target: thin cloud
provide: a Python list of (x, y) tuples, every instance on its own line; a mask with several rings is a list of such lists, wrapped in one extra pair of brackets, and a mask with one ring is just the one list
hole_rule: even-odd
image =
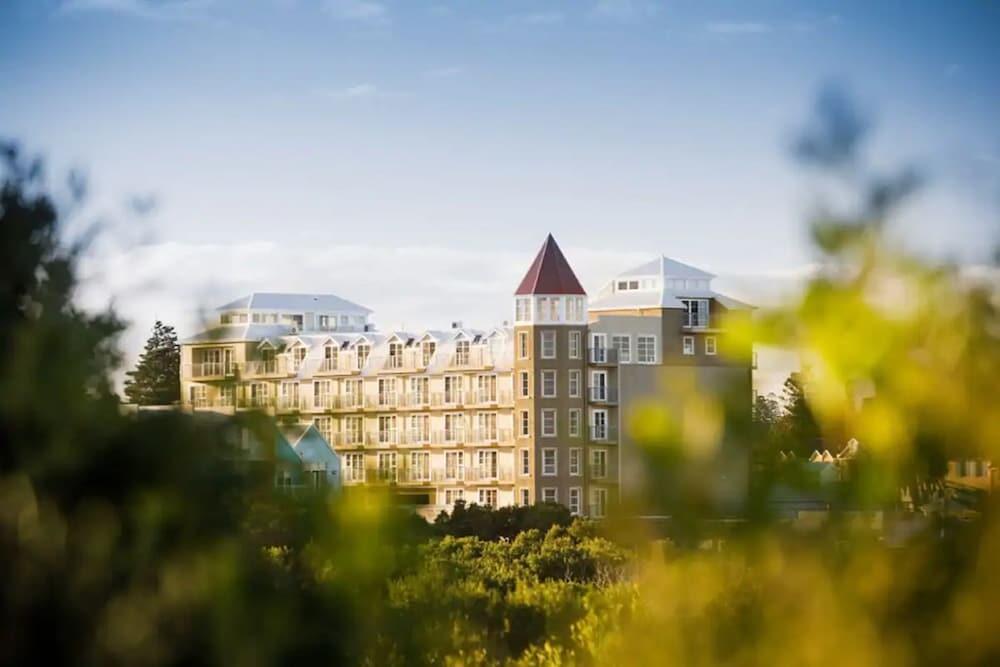
[(630, 22), (655, 16), (659, 10), (659, 4), (650, 0), (599, 0), (590, 11), (591, 17), (621, 22)]
[(537, 12), (533, 13), (511, 15), (507, 19), (507, 23), (534, 26), (554, 25), (564, 23), (566, 16), (561, 12)]
[(370, 0), (325, 0), (324, 7), (327, 14), (337, 20), (367, 23), (381, 23), (388, 19), (388, 10), (384, 4)]
[(761, 34), (770, 32), (774, 29), (770, 23), (758, 21), (740, 21), (736, 22), (711, 22), (706, 24), (705, 28), (709, 33), (723, 35), (740, 35)]
[(151, 20), (168, 21), (193, 21), (205, 18), (205, 11), (215, 4), (215, 0), (65, 0), (58, 6), (57, 14), (67, 15), (94, 12), (113, 13)]
[(326, 89), (317, 91), (318, 94), (331, 99), (343, 101), (353, 101), (390, 98), (397, 98), (406, 97), (405, 93), (384, 90), (375, 84), (368, 82), (364, 82), (339, 89), (332, 90)]

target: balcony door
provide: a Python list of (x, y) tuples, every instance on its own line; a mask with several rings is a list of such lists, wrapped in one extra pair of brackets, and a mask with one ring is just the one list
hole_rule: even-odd
[(591, 376), (591, 399), (597, 401), (605, 401), (607, 398), (607, 375), (606, 371), (592, 371)]
[(605, 363), (606, 359), (607, 336), (603, 333), (591, 333), (591, 361), (595, 363)]

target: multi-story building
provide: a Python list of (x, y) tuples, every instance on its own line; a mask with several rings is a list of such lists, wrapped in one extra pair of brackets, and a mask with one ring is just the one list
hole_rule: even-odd
[[(482, 330), (455, 325), (447, 331), (376, 331), (368, 309), (332, 295), (254, 294), (218, 308), (219, 324), (183, 342), (181, 379), (184, 407), (227, 412), (250, 409), (265, 410), (284, 422), (313, 423), (340, 456), (343, 484), (384, 483), (393, 485), (400, 498), (432, 514), (460, 500), (494, 506), (555, 500), (576, 513), (599, 517), (619, 498), (624, 462), (618, 412), (625, 398), (658, 392), (650, 369), (694, 368), (713, 380), (732, 377), (746, 381), (746, 405), (750, 404), (749, 363), (726, 363), (716, 355), (717, 337), (724, 333), (714, 326), (720, 310), (746, 307), (709, 290), (711, 276), (670, 260), (659, 260), (614, 279), (593, 305), (552, 236), (548, 237), (515, 292), (513, 324)], [(705, 350), (691, 355), (690, 344)]]

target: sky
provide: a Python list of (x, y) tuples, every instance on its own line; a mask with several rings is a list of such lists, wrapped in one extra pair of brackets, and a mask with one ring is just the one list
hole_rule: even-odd
[(511, 293), (547, 233), (554, 233), (587, 289), (593, 292), (615, 274), (660, 253), (711, 270), (736, 297), (765, 301), (806, 274), (814, 259), (803, 225), (810, 185), (788, 150), (820, 90), (833, 81), (851, 93), (875, 127), (868, 155), (878, 168), (918, 165), (928, 182), (893, 231), (913, 248), (973, 265), (987, 262), (998, 239), (1000, 169), (1000, 3), (576, 0), (415, 1), (404, 0), (1, 0), (0, 13), (0, 134), (47, 158), (52, 174), (81, 169), (92, 184), (85, 220), (98, 220), (103, 231), (85, 262), (81, 299), (94, 308), (110, 303), (134, 323), (123, 344), (133, 359), (157, 316), (176, 325), (183, 337), (197, 329), (199, 312), (253, 290), (329, 292), (366, 304), (384, 328), (445, 326), (454, 320), (485, 327), (511, 317)]

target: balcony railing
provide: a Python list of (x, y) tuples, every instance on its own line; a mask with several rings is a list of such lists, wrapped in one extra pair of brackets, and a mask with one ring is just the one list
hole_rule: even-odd
[(598, 347), (590, 347), (588, 357), (591, 364), (604, 365), (614, 365), (618, 363), (618, 350), (614, 348)]
[(358, 447), (364, 445), (364, 434), (360, 433), (341, 432), (339, 433), (334, 433), (331, 442), (334, 446), (347, 447)]
[(401, 432), (400, 444), (415, 445), (429, 444), (431, 441), (431, 435), (429, 431), (421, 429), (406, 429)]
[(512, 442), (512, 431), (509, 429), (480, 429), (476, 428), (471, 430), (468, 442), (479, 443)]
[(200, 363), (185, 364), (185, 376), (195, 379), (222, 378), (235, 375), (236, 365), (230, 362), (198, 362)]
[(303, 407), (298, 396), (278, 396), (275, 405), (277, 410), (286, 412), (289, 411), (299, 411)]
[(422, 353), (417, 350), (406, 350), (402, 354), (390, 355), (385, 358), (382, 368), (387, 371), (392, 371), (413, 372), (420, 371), (426, 368)]
[(391, 446), (399, 444), (399, 432), (394, 429), (386, 429), (367, 433), (365, 439), (365, 444), (372, 446)]
[(465, 481), (466, 477), (466, 469), (464, 465), (457, 465), (450, 467), (432, 469), (432, 481), (437, 482), (458, 482)]
[(316, 371), (316, 374), (348, 374), (358, 372), (363, 364), (358, 365), (361, 360), (355, 353), (349, 352), (341, 352), (335, 357), (323, 359), (320, 365)]
[(474, 347), (465, 352), (458, 352), (454, 353), (449, 361), (449, 368), (490, 368), (494, 366), (494, 361), (491, 351), (485, 347)]
[(243, 377), (251, 378), (281, 375), (287, 375), (285, 359), (273, 359), (269, 360), (254, 360), (244, 363), (241, 369), (241, 373)]
[(597, 403), (605, 403), (616, 404), (618, 401), (618, 387), (594, 386), (589, 388), (589, 401)]
[(432, 442), (436, 444), (460, 444), (466, 442), (466, 432), (464, 428), (455, 428), (432, 432)]
[(494, 466), (489, 465), (485, 466), (472, 466), (466, 470), (466, 481), (477, 482), (512, 482), (514, 477), (513, 471), (510, 467)]
[(602, 442), (617, 441), (617, 429), (615, 425), (601, 424), (590, 424), (588, 427), (588, 436), (591, 441)]
[(410, 408), (417, 407), (425, 407), (430, 405), (430, 398), (428, 393), (405, 393), (400, 396), (399, 407), (406, 407)]

